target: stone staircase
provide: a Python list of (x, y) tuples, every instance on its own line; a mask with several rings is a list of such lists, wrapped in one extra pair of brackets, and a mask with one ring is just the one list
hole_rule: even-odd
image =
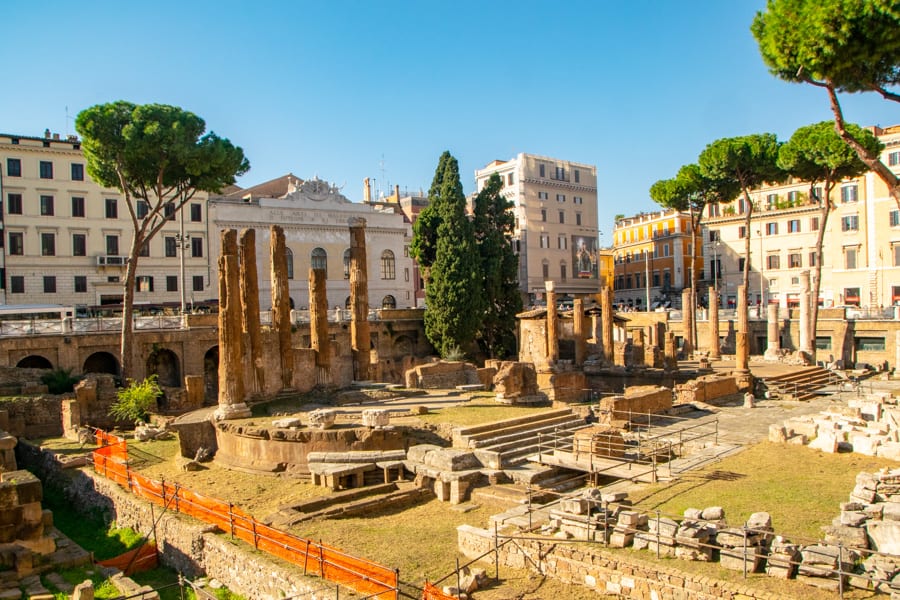
[(484, 466), (493, 469), (504, 469), (526, 463), (528, 456), (537, 453), (541, 444), (544, 450), (552, 448), (554, 443), (571, 445), (572, 432), (586, 426), (585, 419), (576, 415), (569, 409), (560, 409), (471, 427), (458, 428), (453, 431), (453, 448), (473, 450), (475, 455)]
[(836, 383), (834, 374), (826, 369), (816, 366), (800, 367), (791, 372), (776, 376), (760, 378), (769, 392), (771, 398), (802, 400), (808, 400), (820, 395), (820, 390), (825, 387)]

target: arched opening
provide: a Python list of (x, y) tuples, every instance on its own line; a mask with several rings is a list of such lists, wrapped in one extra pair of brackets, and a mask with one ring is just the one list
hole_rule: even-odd
[(50, 369), (52, 369), (53, 365), (49, 360), (42, 356), (36, 355), (29, 355), (18, 362), (16, 366), (18, 368)]
[(350, 310), (351, 308), (351, 297), (349, 296), (348, 295), (345, 301), (345, 309)]
[(350, 271), (351, 251), (348, 247), (343, 254), (343, 267), (344, 279), (350, 279)]
[(204, 405), (210, 406), (218, 404), (218, 377), (219, 355), (219, 350), (218, 346), (213, 346), (204, 354)]
[(156, 350), (151, 353), (147, 360), (146, 370), (148, 375), (157, 375), (157, 380), (160, 386), (169, 387), (182, 387), (179, 359), (176, 354), (170, 350), (162, 348)]
[(285, 251), (286, 255), (287, 273), (287, 279), (294, 279), (294, 263), (293, 254), (290, 248), (286, 248)]
[(413, 341), (409, 336), (401, 335), (394, 341), (393, 348), (393, 356), (396, 357), (408, 356), (413, 354)]
[(381, 279), (386, 280), (395, 280), (395, 260), (393, 252), (390, 250), (383, 250), (381, 257)]
[(382, 309), (396, 309), (396, 301), (393, 295), (386, 295), (382, 300)]
[(95, 352), (88, 357), (85, 361), (82, 369), (83, 373), (103, 373), (115, 375), (119, 375), (119, 366), (118, 361), (115, 356), (107, 352)]
[(295, 303), (293, 298), (291, 297), (289, 297), (289, 306), (291, 310), (294, 310), (295, 308)]
[(312, 249), (311, 256), (311, 268), (324, 270), (327, 278), (327, 254), (325, 250), (319, 247)]

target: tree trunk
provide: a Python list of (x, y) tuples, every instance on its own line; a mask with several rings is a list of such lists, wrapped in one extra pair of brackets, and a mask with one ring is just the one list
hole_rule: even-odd
[[(744, 292), (748, 295), (750, 289), (749, 285), (750, 273), (751, 243), (751, 223), (753, 208), (752, 202), (750, 200), (746, 187), (743, 191), (743, 196), (745, 201), (746, 207), (745, 226), (746, 230), (745, 245), (745, 261), (743, 273), (743, 280)], [(757, 267), (762, 269), (762, 263)], [(747, 306), (749, 311), (749, 300)], [(762, 298), (762, 290), (760, 294)], [(759, 260), (762, 261), (762, 256)]]
[(844, 142), (853, 149), (864, 164), (879, 177), (883, 180), (896, 204), (900, 209), (900, 179), (881, 161), (879, 156), (869, 154), (865, 148), (846, 130), (842, 109), (833, 86), (829, 84), (826, 85), (835, 122), (835, 130)]
[(812, 287), (812, 294), (810, 301), (809, 326), (812, 338), (811, 349), (811, 360), (815, 363), (817, 350), (815, 340), (816, 336), (818, 313), (818, 303), (821, 287), (821, 277), (824, 254), (823, 249), (825, 231), (831, 210), (831, 193), (834, 186), (833, 182), (826, 181), (823, 192), (824, 198), (820, 200), (820, 221), (816, 241), (816, 263), (814, 271), (814, 283)]
[[(696, 267), (696, 263), (699, 235), (699, 228), (702, 217), (702, 210), (695, 212), (692, 206), (690, 212), (692, 233), (690, 265), (691, 277), (691, 310), (696, 311), (698, 298), (697, 293), (698, 274)], [(697, 318), (692, 321), (693, 326), (691, 332), (693, 349), (698, 349)]]
[(135, 285), (139, 254), (143, 240), (135, 231), (127, 264), (124, 286), (121, 335), (120, 340), (120, 352), (121, 374), (123, 382), (133, 379), (133, 361), (134, 357), (133, 340), (133, 320)]

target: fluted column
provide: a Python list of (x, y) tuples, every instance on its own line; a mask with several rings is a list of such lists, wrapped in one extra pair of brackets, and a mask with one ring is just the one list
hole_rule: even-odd
[(273, 325), (277, 333), (280, 359), (282, 388), (288, 389), (293, 387), (293, 349), (291, 340), (290, 297), (287, 264), (286, 243), (283, 228), (277, 225), (272, 225), (270, 244), (272, 295)]
[(215, 415), (218, 420), (249, 417), (251, 412), (245, 403), (243, 375), (242, 321), (240, 295), (240, 282), (237, 247), (237, 232), (233, 229), (228, 229), (221, 232), (221, 253), (218, 260), (219, 272), (219, 311), (218, 315), (219, 365), (218, 379), (219, 383), (218, 405)]
[(361, 218), (351, 218), (349, 222), (350, 236), (350, 289), (351, 311), (351, 344), (353, 356), (355, 379), (361, 381), (369, 379), (371, 356), (371, 342), (368, 315), (369, 310), (367, 280), (367, 255), (365, 231), (366, 225), (366, 220)]

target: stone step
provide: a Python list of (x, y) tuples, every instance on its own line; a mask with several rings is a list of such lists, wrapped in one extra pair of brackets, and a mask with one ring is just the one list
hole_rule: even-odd
[(507, 443), (527, 439), (537, 439), (538, 434), (552, 434), (556, 431), (565, 432), (571, 431), (573, 427), (578, 428), (587, 426), (585, 419), (571, 415), (555, 419), (543, 421), (533, 424), (529, 427), (520, 426), (512, 430), (504, 430), (493, 436), (469, 441), (469, 448), (479, 448), (496, 449), (495, 446), (501, 446)]
[(539, 413), (531, 413), (525, 416), (468, 427), (456, 428), (453, 433), (454, 440), (458, 439), (466, 441), (471, 437), (487, 432), (490, 432), (518, 425), (537, 422), (542, 420), (549, 419), (562, 415), (572, 415), (571, 409), (557, 409)]

